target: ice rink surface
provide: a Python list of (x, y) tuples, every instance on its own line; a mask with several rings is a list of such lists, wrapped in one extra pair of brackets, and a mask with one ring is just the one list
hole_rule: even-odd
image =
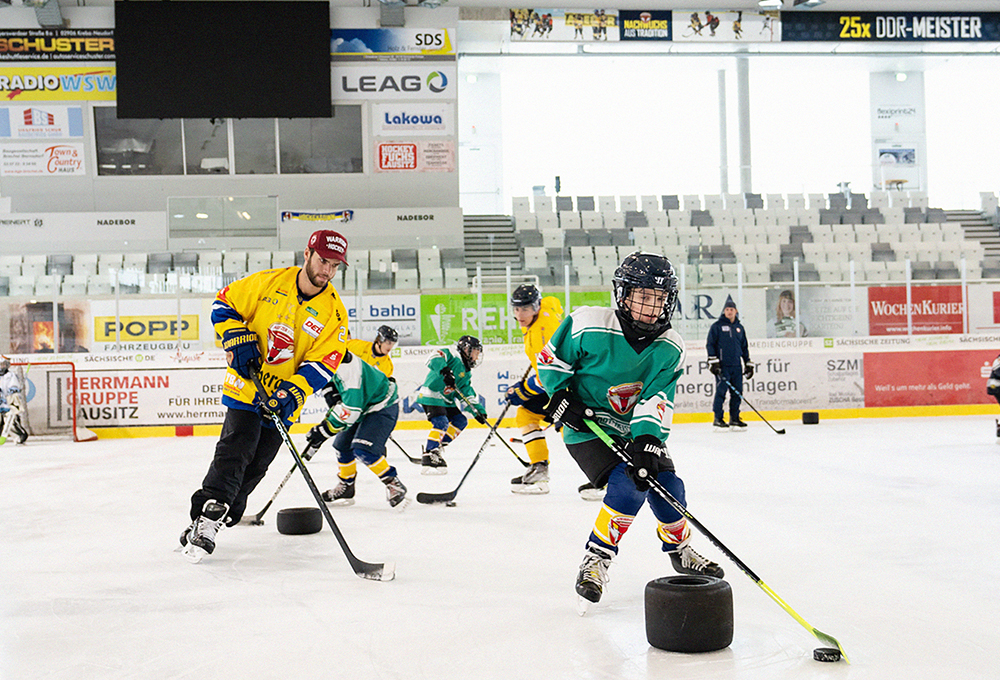
[[(708, 424), (677, 425), (668, 445), (688, 490), (689, 509), (806, 621), (841, 641), (853, 663), (822, 664), (811, 658), (820, 643), (699, 534), (693, 545), (725, 568), (735, 601), (735, 638), (729, 649), (688, 656), (650, 648), (645, 637), (643, 590), (649, 580), (674, 573), (658, 546), (652, 514), (645, 507), (623, 540), (603, 601), (584, 618), (577, 615), (574, 579), (599, 503), (582, 501), (575, 490), (585, 479), (552, 432), (552, 492), (542, 496), (512, 495), (508, 480), (524, 470), (502, 445), (490, 445), (458, 494), (458, 507), (412, 505), (401, 515), (388, 507), (383, 485), (365, 468), (359, 474), (357, 505), (332, 511), (356, 556), (370, 562), (395, 561), (396, 580), (376, 583), (355, 577), (331, 531), (305, 536), (281, 536), (273, 523), (277, 509), (314, 504), (297, 471), (259, 527), (240, 526), (220, 532), (217, 550), (197, 566), (173, 551), (186, 524), (189, 499), (207, 469), (216, 439), (207, 437), (100, 441), (83, 443), (29, 441), (25, 447), (0, 446), (3, 530), (0, 618), (0, 677), (12, 679), (208, 678), (495, 679), (784, 679), (839, 678), (893, 680), (995, 677), (1000, 645), (1000, 447), (995, 443), (993, 419), (984, 416), (823, 421), (811, 426), (782, 421), (788, 434), (779, 437), (750, 413), (747, 433), (715, 433)], [(486, 429), (470, 427), (448, 450), (449, 475), (429, 478), (392, 448), (388, 453), (410, 493), (452, 491), (483, 441)], [(249, 513), (258, 512), (293, 463), (284, 449), (249, 502)], [(323, 449), (309, 466), (320, 490), (334, 486), (337, 466), (331, 449)], [(396, 439), (416, 455), (423, 432), (397, 429)]]

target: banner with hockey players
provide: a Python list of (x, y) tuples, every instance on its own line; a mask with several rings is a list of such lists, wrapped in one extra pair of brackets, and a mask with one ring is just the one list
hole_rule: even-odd
[(568, 42), (617, 42), (619, 38), (619, 11), (614, 9), (596, 9), (592, 11), (552, 9), (518, 9), (510, 9), (510, 31), (509, 38), (510, 42), (531, 41)]
[(673, 11), (672, 22), (672, 41), (680, 42), (780, 42), (782, 38), (782, 25), (781, 12), (770, 10), (703, 11), (678, 9)]

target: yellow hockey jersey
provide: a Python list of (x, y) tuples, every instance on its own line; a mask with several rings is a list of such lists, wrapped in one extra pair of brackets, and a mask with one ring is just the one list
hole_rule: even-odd
[[(348, 317), (344, 304), (333, 286), (328, 284), (320, 293), (309, 299), (302, 298), (296, 282), (300, 266), (262, 271), (237, 280), (218, 292), (210, 315), (216, 332), (220, 336), (226, 331), (245, 327), (256, 334), (262, 359), (261, 382), (270, 394), (283, 379), (293, 382), (308, 395), (326, 385), (332, 378), (344, 356), (348, 336)], [(225, 376), (222, 402), (230, 408), (252, 410), (256, 390), (254, 384), (242, 378), (230, 367)]]
[(532, 365), (532, 372), (537, 373), (537, 355), (545, 346), (561, 323), (563, 316), (563, 310), (558, 299), (552, 296), (546, 296), (541, 299), (538, 315), (534, 322), (526, 328), (522, 328), (525, 351)]
[(360, 358), (366, 363), (376, 368), (388, 377), (392, 377), (394, 367), (390, 355), (376, 356), (372, 348), (375, 343), (359, 339), (352, 339), (347, 342), (347, 349), (355, 356)]

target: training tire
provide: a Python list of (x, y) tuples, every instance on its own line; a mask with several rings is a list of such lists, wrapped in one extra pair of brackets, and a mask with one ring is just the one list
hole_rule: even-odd
[(647, 640), (651, 646), (668, 651), (687, 653), (695, 653), (715, 651), (727, 647), (732, 643), (734, 629), (732, 588), (726, 581), (710, 576), (679, 575), (654, 579), (645, 586), (645, 619)]
[(317, 533), (321, 531), (323, 524), (323, 517), (318, 507), (304, 507), (302, 508), (288, 508), (280, 510), (277, 514), (276, 525), (279, 533), (289, 535), (300, 535)]
[(819, 424), (819, 412), (802, 412), (802, 424)]

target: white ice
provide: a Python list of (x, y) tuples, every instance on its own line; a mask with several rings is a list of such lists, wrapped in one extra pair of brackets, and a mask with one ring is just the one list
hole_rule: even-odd
[[(782, 437), (755, 419), (746, 433), (715, 433), (708, 424), (677, 425), (669, 445), (688, 490), (689, 510), (807, 622), (841, 641), (852, 663), (822, 664), (811, 659), (819, 642), (703, 537), (695, 536), (697, 550), (723, 564), (735, 596), (735, 639), (728, 649), (694, 656), (650, 648), (645, 637), (643, 590), (649, 580), (674, 573), (658, 546), (651, 514), (645, 507), (623, 540), (604, 598), (586, 617), (578, 617), (573, 585), (588, 533), (600, 505), (577, 497), (582, 474), (550, 432), (552, 493), (542, 496), (512, 495), (508, 479), (524, 470), (500, 444), (489, 446), (459, 492), (457, 508), (413, 504), (401, 515), (389, 508), (382, 485), (364, 468), (359, 475), (356, 506), (332, 510), (353, 551), (364, 561), (397, 563), (394, 582), (364, 581), (353, 574), (330, 529), (310, 536), (281, 536), (273, 523), (277, 509), (314, 503), (297, 471), (260, 527), (241, 526), (221, 532), (215, 553), (194, 566), (173, 550), (188, 519), (188, 502), (210, 463), (215, 438), (108, 440), (89, 443), (45, 442), (0, 446), (2, 535), (0, 670), (3, 678), (166, 678), (537, 679), (780, 679), (839, 678), (891, 680), (995, 677), (1000, 646), (999, 455), (992, 418), (980, 416), (826, 421), (810, 426), (785, 421)], [(453, 490), (484, 439), (485, 429), (469, 429), (448, 449), (449, 475), (429, 478), (392, 448), (389, 454), (411, 494)], [(263, 506), (293, 462), (284, 449), (249, 502), (251, 514)], [(337, 468), (331, 450), (325, 448), (309, 466), (321, 490), (333, 486)], [(422, 432), (398, 430), (395, 437), (415, 455)]]

